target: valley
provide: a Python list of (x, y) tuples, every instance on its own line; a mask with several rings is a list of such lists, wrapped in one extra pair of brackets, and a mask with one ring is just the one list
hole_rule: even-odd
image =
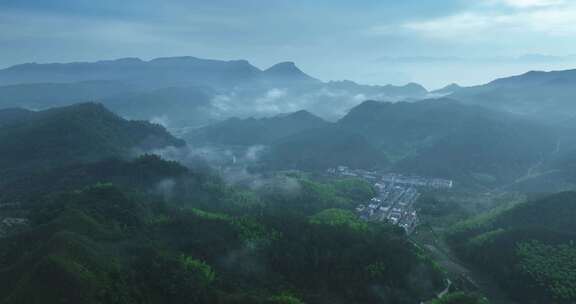
[[(304, 73), (294, 63), (281, 63), (263, 71), (244, 61), (213, 61), (187, 57), (71, 64), (53, 85), (34, 83), (53, 73), (50, 65), (23, 66), (0, 71), (1, 81), (33, 81), (0, 87), (0, 117), (0, 283), (0, 304), (40, 303), (43, 299), (94, 304), (171, 303), (260, 303), (264, 304), (325, 303), (494, 303), (571, 304), (573, 283), (571, 263), (564, 258), (573, 256), (573, 192), (559, 192), (576, 189), (575, 143), (569, 127), (457, 97), (478, 88), (454, 87), (449, 97), (431, 98), (421, 86), (370, 86), (349, 82), (324, 82)], [(61, 293), (57, 282), (45, 289), (46, 276), (62, 277), (82, 292)], [(114, 75), (128, 66), (139, 73)], [(207, 75), (201, 81), (192, 77), (200, 69)], [(101, 102), (77, 102), (95, 95)], [(182, 73), (192, 75), (184, 84), (178, 79)], [(76, 80), (76, 67), (88, 72)], [(508, 83), (502, 79), (487, 87)], [(114, 83), (96, 80), (100, 76)]]
[(3, 0), (0, 9), (0, 304), (576, 304), (576, 51), (576, 0), (405, 0), (401, 1), (175, 0)]

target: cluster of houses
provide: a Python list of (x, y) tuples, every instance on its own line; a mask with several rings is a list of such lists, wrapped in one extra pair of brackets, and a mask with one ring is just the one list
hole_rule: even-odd
[(413, 231), (418, 222), (418, 217), (415, 204), (420, 196), (419, 189), (448, 189), (452, 188), (454, 184), (451, 180), (436, 178), (430, 178), (415, 176), (409, 176), (392, 173), (383, 173), (360, 169), (353, 169), (343, 166), (327, 170), (329, 174), (339, 176), (361, 178), (373, 184), (377, 192), (377, 196), (373, 198), (368, 202), (359, 205), (356, 210), (361, 219), (372, 221), (386, 221), (404, 228), (409, 234)]
[(377, 197), (372, 198), (369, 202), (359, 205), (356, 209), (361, 219), (372, 221), (386, 221), (399, 226), (410, 232), (414, 229), (418, 222), (418, 216), (415, 208), (415, 204), (420, 195), (415, 187), (392, 183), (380, 182), (375, 185), (378, 192)]

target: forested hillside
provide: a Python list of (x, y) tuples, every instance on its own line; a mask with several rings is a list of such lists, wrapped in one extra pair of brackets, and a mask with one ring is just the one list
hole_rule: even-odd
[(184, 142), (170, 135), (163, 127), (142, 121), (128, 121), (119, 117), (98, 104), (87, 103), (37, 112), (18, 112), (26, 114), (15, 122), (0, 128), (0, 174), (5, 180), (17, 177), (23, 174), (41, 171), (67, 164), (86, 161), (93, 161), (109, 157), (123, 157), (132, 155), (138, 150), (144, 150), (172, 146), (182, 146)]
[(574, 243), (576, 228), (574, 219), (576, 218), (576, 192), (565, 192), (519, 204), (507, 209), (466, 221), (454, 227), (448, 238), (461, 257), (490, 273), (519, 303), (573, 303), (576, 299), (575, 276), (576, 272), (575, 257), (576, 247)]
[(180, 0), (0, 0), (0, 304), (576, 304), (576, 0), (404, 0), (400, 1)]
[(199, 144), (242, 145), (240, 146), (261, 145), (268, 145), (298, 133), (329, 126), (329, 123), (314, 115), (306, 111), (302, 110), (297, 112), (280, 115), (272, 117), (259, 119), (253, 118), (243, 119), (233, 118), (195, 130), (187, 134), (186, 138), (190, 143)]
[[(118, 162), (94, 164), (81, 171), (92, 176), (78, 179), (75, 184), (54, 184), (52, 190), (78, 189), (70, 192), (51, 192), (41, 198), (35, 197), (30, 209), (30, 228), (23, 232), (0, 240), (0, 300), (4, 303), (56, 303), (61, 302), (112, 303), (372, 303), (379, 301), (398, 303), (412, 303), (432, 297), (443, 284), (442, 274), (423, 252), (408, 241), (402, 230), (383, 223), (369, 223), (359, 220), (350, 210), (358, 199), (366, 199), (372, 195), (370, 188), (358, 182), (343, 180), (333, 184), (315, 182), (304, 176), (288, 177), (298, 184), (299, 190), (286, 192), (272, 183), (267, 191), (258, 193), (226, 186), (217, 178), (183, 169), (175, 164), (148, 157), (129, 163)], [(168, 196), (158, 188), (156, 193), (147, 191), (155, 181), (161, 180), (158, 185), (169, 179), (172, 190)], [(34, 179), (26, 187), (33, 188), (46, 180)], [(100, 183), (89, 186), (95, 180), (112, 181), (116, 184)]]
[(526, 174), (532, 166), (547, 159), (552, 153), (556, 145), (556, 133), (545, 126), (508, 114), (496, 112), (479, 107), (464, 105), (454, 100), (440, 99), (406, 103), (391, 103), (368, 101), (354, 108), (343, 118), (335, 124), (313, 132), (302, 132), (272, 145), (271, 157), (279, 166), (296, 167), (300, 163), (311, 169), (310, 163), (315, 163), (314, 169), (325, 168), (339, 164), (367, 168), (388, 168), (395, 171), (421, 175), (449, 178), (471, 187), (492, 187), (512, 182)]

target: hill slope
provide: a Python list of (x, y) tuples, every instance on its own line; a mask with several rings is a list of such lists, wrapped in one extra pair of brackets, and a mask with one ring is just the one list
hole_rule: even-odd
[(264, 156), (264, 160), (266, 168), (281, 169), (312, 170), (322, 170), (342, 165), (355, 168), (376, 169), (381, 169), (387, 166), (389, 162), (385, 155), (373, 145), (363, 136), (355, 132), (333, 126), (323, 128), (304, 131), (278, 141), (272, 145), (269, 152)]
[(19, 108), (6, 108), (8, 109), (4, 109), (0, 110), (0, 127), (9, 125), (21, 122), (26, 120), (30, 118), (34, 113), (31, 111)]
[(236, 145), (267, 145), (284, 138), (306, 130), (319, 128), (329, 125), (324, 120), (306, 111), (299, 111), (297, 112), (279, 115), (273, 117), (257, 119), (255, 118), (242, 119), (234, 118), (196, 130), (187, 135), (186, 138), (190, 143)]
[(395, 166), (400, 171), (426, 175), (446, 177), (468, 182), (474, 182), (476, 173), (489, 175), (494, 178), (496, 183), (509, 181), (524, 174), (527, 169), (552, 152), (554, 141), (553, 133), (541, 126), (510, 115), (494, 112), (477, 107), (467, 106), (448, 99), (440, 99), (409, 103), (400, 103), (392, 104), (368, 102), (357, 107), (338, 123), (350, 130), (355, 130), (366, 136), (370, 142), (376, 143), (384, 151), (399, 160)]
[(140, 121), (127, 121), (117, 116), (98, 104), (88, 103), (37, 112), (29, 112), (27, 118), (15, 123), (0, 128), (0, 173), (4, 178), (30, 170), (37, 171), (74, 162), (95, 160), (113, 156), (127, 156), (136, 149), (151, 149), (174, 145), (184, 145), (182, 141), (175, 138), (160, 126)]
[[(541, 161), (553, 151), (555, 144), (555, 135), (547, 128), (509, 114), (495, 112), (478, 107), (465, 105), (449, 99), (440, 99), (415, 102), (384, 103), (373, 101), (368, 101), (354, 108), (343, 118), (334, 125), (327, 127), (330, 131), (296, 135), (284, 145), (276, 147), (273, 152), (288, 158), (300, 146), (311, 154), (323, 155), (329, 149), (324, 147), (314, 152), (315, 143), (338, 142), (348, 135), (353, 136), (372, 147), (370, 155), (380, 155), (379, 161), (387, 158), (393, 161), (392, 167), (400, 172), (451, 178), (470, 185), (477, 184), (495, 186), (502, 183), (510, 182), (526, 174), (530, 167)], [(342, 155), (348, 164), (361, 158), (358, 154)], [(381, 167), (387, 164), (372, 160), (371, 165)]]
[(453, 93), (450, 97), (467, 103), (476, 104), (495, 109), (525, 115), (531, 118), (554, 124), (574, 117), (576, 110), (576, 105), (573, 101), (576, 97), (576, 70), (564, 70), (566, 71), (542, 72), (533, 71), (521, 75), (495, 80), (485, 85), (463, 88)]
[(576, 296), (574, 289), (576, 285), (576, 263), (576, 247), (573, 242), (576, 237), (576, 192), (565, 192), (519, 204), (507, 210), (487, 216), (483, 216), (457, 225), (449, 235), (450, 242), (461, 256), (489, 273), (520, 303), (574, 303)]
[[(227, 187), (214, 177), (198, 183), (184, 182), (186, 196), (164, 201), (139, 193), (135, 195), (109, 184), (100, 184), (73, 191), (46, 196), (30, 213), (30, 227), (21, 233), (0, 239), (0, 301), (7, 304), (74, 303), (147, 303), (151, 304), (204, 303), (236, 304), (241, 303), (272, 304), (295, 303), (327, 304), (332, 303), (414, 303), (433, 297), (443, 284), (441, 272), (421, 250), (412, 244), (401, 230), (389, 225), (359, 221), (350, 210), (334, 208), (351, 204), (355, 195), (329, 184), (302, 180), (302, 193), (286, 196), (277, 192), (269, 197), (247, 191)], [(145, 174), (150, 173), (147, 166), (137, 171)], [(186, 205), (173, 205), (181, 199)], [(277, 215), (272, 211), (277, 208), (281, 210)]]
[(67, 83), (32, 83), (4, 86), (0, 86), (0, 108), (5, 108), (16, 107), (34, 109), (45, 109), (50, 107), (63, 106), (81, 102), (90, 102), (103, 99), (121, 94), (126, 94), (135, 90), (124, 83), (112, 81), (85, 81), (87, 82)]

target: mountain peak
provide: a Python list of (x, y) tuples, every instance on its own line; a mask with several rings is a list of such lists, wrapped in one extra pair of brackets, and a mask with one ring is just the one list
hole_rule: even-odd
[(413, 82), (409, 82), (411, 83), (407, 83), (404, 87), (408, 88), (412, 88), (425, 89), (421, 84)]
[(457, 89), (462, 88), (461, 86), (456, 83), (452, 83), (444, 87), (446, 89)]
[(301, 120), (316, 121), (323, 122), (325, 121), (321, 118), (317, 116), (306, 110), (299, 110), (299, 111), (287, 113), (280, 114), (274, 117), (277, 118), (284, 118), (297, 120)]
[(295, 73), (302, 74), (304, 73), (298, 68), (294, 62), (286, 61), (288, 62), (284, 62), (278, 63), (265, 70), (266, 73), (274, 73), (281, 74), (279, 73), (287, 74), (291, 74)]
[(289, 115), (298, 116), (316, 116), (314, 115), (308, 111), (306, 110), (298, 110), (300, 111), (293, 112)]
[(451, 94), (456, 92), (462, 89), (463, 87), (455, 83), (453, 83), (437, 90), (432, 91), (432, 93), (439, 94)]
[(270, 80), (275, 78), (276, 79), (287, 80), (306, 81), (317, 82), (320, 81), (306, 74), (298, 68), (294, 62), (288, 62), (282, 62), (274, 65), (263, 72), (266, 77)]

